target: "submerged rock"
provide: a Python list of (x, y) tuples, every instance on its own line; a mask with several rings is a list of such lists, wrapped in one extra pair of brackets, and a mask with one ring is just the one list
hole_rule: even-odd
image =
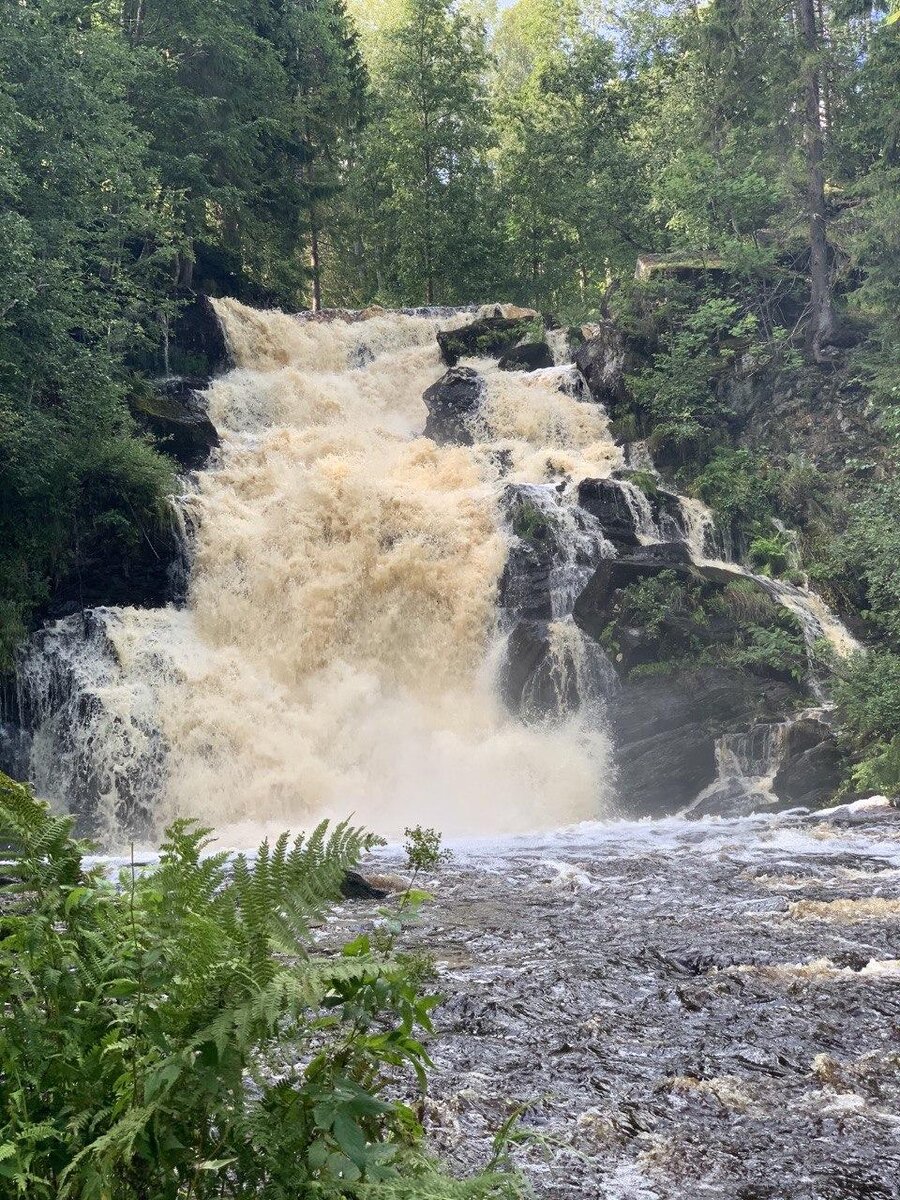
[(429, 411), (423, 435), (439, 443), (471, 445), (473, 440), (468, 420), (480, 409), (484, 394), (484, 380), (478, 372), (469, 367), (452, 367), (435, 383), (425, 391), (423, 398)]

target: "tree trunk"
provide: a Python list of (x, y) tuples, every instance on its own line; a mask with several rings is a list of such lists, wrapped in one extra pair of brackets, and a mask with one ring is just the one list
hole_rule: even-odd
[(322, 307), (321, 290), (321, 274), (319, 236), (315, 207), (310, 205), (310, 265), (312, 277), (312, 289), (311, 308), (313, 312), (319, 313)]
[(805, 120), (804, 137), (807, 184), (807, 205), (809, 224), (811, 293), (808, 341), (816, 361), (821, 359), (823, 350), (832, 336), (834, 323), (824, 189), (823, 140), (820, 104), (820, 83), (818, 57), (822, 48), (817, 26), (815, 0), (796, 0), (804, 56), (802, 74), (805, 104)]

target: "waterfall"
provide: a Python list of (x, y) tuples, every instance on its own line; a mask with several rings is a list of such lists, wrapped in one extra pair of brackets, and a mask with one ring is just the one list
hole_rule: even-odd
[(548, 486), (562, 474), (607, 471), (622, 460), (602, 409), (576, 399), (565, 386), (573, 368), (560, 367), (526, 376), (487, 371), (487, 401), (473, 446), (439, 445), (423, 438), (425, 389), (442, 374), (436, 329), (471, 319), (471, 314), (370, 314), (366, 320), (306, 320), (225, 300), (215, 302), (236, 366), (208, 390), (209, 412), (223, 439), (217, 461), (187, 498), (192, 558), (186, 608), (95, 610), (86, 636), (79, 616), (55, 624), (33, 639), (21, 658), (21, 704), (34, 718), (31, 776), (40, 792), (83, 813), (95, 797), (87, 827), (109, 845), (137, 830), (152, 836), (173, 816), (197, 816), (234, 844), (256, 842), (262, 832), (349, 814), (386, 836), (420, 821), (451, 833), (493, 833), (551, 827), (598, 815), (611, 778), (608, 740), (601, 722), (573, 714), (526, 725), (507, 711), (496, 689), (498, 587), (511, 536), (504, 524), (500, 496), (511, 479)]
[[(483, 358), (463, 359), (458, 377), (477, 402), (456, 417), (460, 445), (425, 438), (426, 393), (444, 375), (436, 334), (484, 316), (521, 317), (508, 306), (294, 316), (215, 301), (235, 367), (212, 383), (205, 398), (222, 442), (210, 467), (186, 482), (176, 506), (183, 547), (178, 604), (159, 609), (99, 608), (55, 622), (34, 635), (19, 654), (18, 713), (32, 734), (28, 774), (39, 793), (78, 814), (81, 828), (111, 847), (135, 835), (153, 838), (175, 816), (197, 817), (233, 845), (256, 843), (264, 833), (349, 815), (387, 837), (414, 823), (434, 824), (450, 835), (534, 831), (612, 813), (616, 778), (606, 720), (618, 679), (602, 647), (572, 620), (576, 602), (603, 561), (632, 551), (687, 561), (750, 578), (799, 618), (811, 653), (823, 636), (842, 654), (857, 644), (815, 593), (716, 559), (713, 517), (702, 503), (628, 477), (636, 462), (653, 464), (614, 443), (605, 408), (589, 399), (580, 370), (565, 361), (564, 338), (554, 337), (555, 366), (522, 373)], [(763, 802), (780, 741), (768, 730), (765, 764), (730, 734), (717, 746), (720, 782), (739, 778)]]

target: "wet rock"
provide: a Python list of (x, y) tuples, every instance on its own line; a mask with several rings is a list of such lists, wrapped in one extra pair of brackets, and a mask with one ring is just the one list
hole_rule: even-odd
[(498, 683), (501, 696), (512, 712), (520, 713), (523, 706), (523, 694), (531, 679), (543, 669), (547, 661), (550, 647), (549, 626), (547, 621), (522, 620), (518, 622), (509, 635), (503, 661), (500, 669)]
[(90, 608), (101, 606), (124, 606), (140, 608), (152, 608), (183, 600), (185, 573), (185, 549), (174, 515), (158, 528), (144, 529), (138, 541), (119, 542), (94, 531), (82, 539), (77, 560), (70, 572), (59, 579), (50, 598), (37, 615), (43, 620), (56, 620)]
[(183, 374), (207, 377), (233, 367), (233, 360), (223, 331), (209, 297), (202, 293), (184, 292), (186, 302), (173, 323), (170, 352), (173, 368)]
[(423, 435), (439, 443), (471, 445), (473, 440), (469, 425), (470, 418), (479, 410), (484, 394), (484, 380), (479, 373), (469, 367), (452, 367), (434, 384), (425, 391), (423, 398), (429, 411)]
[(842, 782), (845, 765), (832, 730), (820, 719), (808, 718), (793, 722), (785, 733), (780, 766), (773, 782), (773, 790), (780, 799), (792, 806), (819, 807), (831, 803)]
[(568, 620), (551, 622), (523, 620), (517, 623), (509, 633), (498, 672), (498, 684), (501, 695), (510, 710), (526, 721), (566, 720), (581, 709), (590, 708), (598, 720), (611, 702), (616, 704), (619, 682), (615, 670), (603, 650), (581, 634)]
[(501, 579), (499, 600), (501, 607), (521, 618), (546, 621), (571, 611), (571, 605), (603, 554), (612, 552), (593, 518), (583, 510), (564, 504), (555, 489), (548, 485), (508, 485), (501, 499), (507, 524), (514, 537)]
[(603, 529), (605, 535), (618, 547), (635, 547), (640, 544), (641, 514), (637, 507), (633, 489), (620, 481), (610, 478), (597, 479), (586, 479), (578, 484), (578, 501), (581, 507), (595, 517)]
[(554, 361), (550, 348), (545, 342), (534, 342), (514, 347), (501, 356), (498, 363), (500, 369), (508, 371), (531, 371), (553, 367)]
[[(147, 836), (152, 826), (152, 816), (166, 776), (166, 745), (156, 713), (139, 700), (140, 689), (134, 689), (127, 707), (116, 704), (121, 697), (119, 689), (126, 672), (117, 649), (116, 630), (126, 617), (117, 609), (88, 609), (37, 630), (20, 649), (17, 669), (21, 705), (18, 715), (21, 729), (28, 735), (40, 735), (45, 751), (29, 773), (39, 795), (75, 817), (77, 835), (103, 838), (112, 820), (137, 836)], [(110, 811), (110, 796), (114, 797), (114, 811)], [(105, 753), (94, 753), (99, 745)]]
[(340, 885), (341, 894), (345, 899), (354, 900), (376, 900), (383, 899), (389, 894), (387, 890), (377, 887), (357, 871), (347, 870)]
[[(705, 667), (694, 670), (678, 670), (656, 677), (624, 679), (609, 714), (618, 768), (618, 793), (625, 810), (636, 815), (661, 815), (682, 810), (717, 778), (716, 741), (726, 731), (745, 727), (761, 717), (788, 710), (796, 694), (790, 686), (775, 680), (761, 680), (740, 671), (716, 667)], [(732, 811), (735, 801), (745, 795), (725, 788), (710, 811)], [(758, 801), (749, 811), (760, 808)]]
[(183, 469), (195, 470), (205, 466), (211, 452), (219, 445), (219, 436), (208, 415), (208, 407), (203, 394), (209, 380), (178, 377), (157, 382), (152, 391), (132, 398), (131, 409), (140, 424), (152, 434), (160, 449), (176, 460)]
[[(786, 715), (804, 689), (777, 663), (757, 662), (752, 669), (734, 666), (733, 649), (743, 644), (744, 629), (739, 613), (719, 599), (733, 576), (715, 567), (693, 565), (682, 542), (641, 547), (615, 558), (601, 560), (573, 608), (578, 626), (608, 649), (622, 684), (609, 713), (619, 772), (618, 783), (621, 801), (628, 811), (642, 814), (680, 811), (717, 778), (717, 739), (744, 731), (758, 721)], [(759, 796), (729, 785), (708, 800), (703, 812), (745, 812), (759, 806)], [(669, 601), (660, 606), (658, 594), (646, 612), (634, 608), (632, 586), (664, 575)]]
[(438, 332), (437, 337), (443, 359), (448, 366), (453, 367), (464, 357), (498, 357), (509, 351), (527, 337), (533, 325), (529, 319), (491, 316), (473, 322), (457, 329)]
[(628, 358), (625, 342), (621, 334), (611, 322), (603, 322), (584, 327), (582, 331), (585, 339), (574, 353), (573, 360), (587, 382), (592, 398), (606, 409), (611, 416), (616, 416), (616, 407), (628, 398), (628, 392), (625, 380)]

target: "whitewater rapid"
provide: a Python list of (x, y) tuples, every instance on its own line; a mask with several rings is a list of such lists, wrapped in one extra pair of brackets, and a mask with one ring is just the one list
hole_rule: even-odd
[[(93, 824), (108, 846), (127, 837), (125, 813), (136, 808), (151, 816), (151, 838), (176, 816), (192, 816), (214, 826), (227, 845), (253, 845), (267, 832), (353, 815), (373, 831), (392, 837), (413, 823), (435, 824), (449, 835), (540, 830), (600, 815), (613, 788), (609, 739), (601, 723), (585, 714), (525, 725), (509, 714), (498, 697), (495, 674), (503, 652), (495, 602), (509, 542), (499, 505), (501, 477), (539, 483), (608, 473), (623, 462), (602, 409), (566, 391), (568, 367), (512, 377), (487, 366), (486, 397), (473, 446), (440, 446), (422, 436), (427, 413), (422, 393), (444, 373), (435, 334), (440, 327), (470, 319), (377, 314), (364, 321), (313, 321), (224, 301), (215, 302), (236, 365), (208, 390), (209, 411), (223, 439), (218, 459), (181, 501), (193, 542), (186, 608), (95, 610), (96, 637), (86, 638), (64, 623), (23, 666), (24, 685), (51, 710), (60, 660), (78, 681), (71, 699), (40, 725), (32, 753), (32, 774), (38, 791), (63, 804), (87, 774), (99, 799)], [(77, 696), (86, 690), (100, 702), (85, 714)]]

